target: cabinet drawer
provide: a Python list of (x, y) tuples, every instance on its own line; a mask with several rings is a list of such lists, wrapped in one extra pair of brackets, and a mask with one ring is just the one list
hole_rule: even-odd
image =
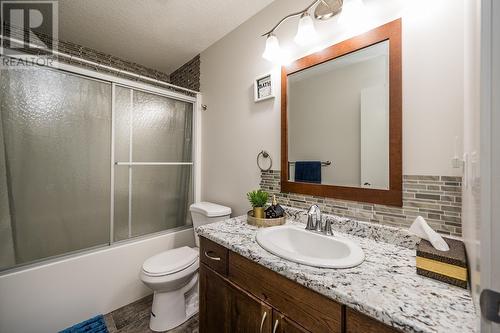
[(200, 237), (200, 260), (209, 267), (218, 273), (222, 275), (227, 276), (228, 254), (228, 249), (213, 242), (203, 237)]
[(347, 333), (397, 333), (401, 331), (386, 325), (374, 319), (347, 307), (346, 314), (346, 323)]
[(229, 279), (258, 298), (273, 306), (277, 310), (285, 316), (291, 318), (306, 330), (312, 332), (342, 332), (342, 320), (344, 307), (338, 303), (282, 276), (235, 253), (230, 251), (229, 254)]

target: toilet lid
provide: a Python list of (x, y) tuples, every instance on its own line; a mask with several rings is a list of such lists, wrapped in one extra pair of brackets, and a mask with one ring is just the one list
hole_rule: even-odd
[(194, 263), (198, 258), (198, 252), (190, 247), (186, 246), (166, 251), (153, 256), (146, 260), (143, 265), (143, 269), (147, 274), (156, 276), (176, 273), (186, 268)]
[(219, 217), (229, 215), (231, 214), (231, 208), (224, 206), (208, 202), (200, 202), (196, 203), (193, 203), (190, 207), (190, 211), (192, 212), (196, 212), (204, 215), (208, 217)]

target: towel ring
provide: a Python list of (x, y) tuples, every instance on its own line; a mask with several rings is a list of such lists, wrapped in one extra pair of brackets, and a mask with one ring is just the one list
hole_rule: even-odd
[[(261, 171), (268, 171), (271, 169), (272, 165), (272, 159), (268, 152), (263, 150), (257, 156), (257, 165)], [(270, 163), (268, 168), (262, 168), (260, 165), (260, 156), (262, 156), (264, 158), (269, 158), (270, 162)]]

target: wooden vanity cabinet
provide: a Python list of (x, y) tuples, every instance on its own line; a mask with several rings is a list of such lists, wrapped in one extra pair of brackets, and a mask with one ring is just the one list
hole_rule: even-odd
[(276, 310), (299, 324), (299, 325), (312, 332), (327, 332), (338, 333), (342, 332), (342, 322), (343, 310), (342, 305), (301, 285), (286, 278), (279, 274), (253, 262), (245, 258), (240, 255), (230, 251), (229, 256), (228, 279), (253, 295), (269, 304)]
[(379, 332), (388, 333), (396, 333), (401, 332), (394, 328), (388, 326), (378, 321), (347, 307), (346, 312), (346, 333), (361, 333), (359, 332), (367, 333), (381, 333)]
[(199, 323), (201, 332), (210, 333), (230, 333), (230, 321), (227, 319), (231, 316), (230, 290), (229, 286), (225, 280), (203, 263), (201, 262), (199, 272)]
[(231, 289), (231, 303), (230, 320), (231, 332), (246, 332), (250, 333), (257, 332), (271, 332), (272, 307), (259, 300), (237, 287), (233, 286)]
[(228, 249), (217, 244), (205, 238), (200, 237), (200, 262), (205, 264), (209, 267), (214, 271), (224, 276), (228, 275), (227, 274), (228, 264)]
[(273, 324), (272, 322), (273, 329), (272, 333), (308, 333), (310, 332), (296, 323), (292, 320), (281, 313), (273, 309)]
[[(253, 296), (235, 285), (226, 280), (206, 265), (201, 263), (200, 268), (200, 311), (199, 316), (200, 328), (200, 332), (221, 333), (253, 333), (258, 332), (267, 333), (271, 333), (274, 320), (273, 308), (269, 305)], [(282, 315), (275, 319), (283, 322)], [(275, 332), (289, 332), (276, 330)]]
[(207, 239), (200, 237), (200, 246), (199, 293), (200, 297), (199, 312), (200, 333), (296, 333), (321, 332), (344, 333), (394, 333), (398, 331), (313, 291), (239, 255)]

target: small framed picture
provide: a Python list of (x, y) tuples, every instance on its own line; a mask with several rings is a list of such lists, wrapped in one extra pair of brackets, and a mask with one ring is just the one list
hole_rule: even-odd
[(261, 101), (264, 100), (275, 97), (274, 94), (274, 84), (273, 80), (272, 75), (270, 72), (269, 74), (263, 75), (256, 78), (254, 84), (254, 98), (255, 102)]

